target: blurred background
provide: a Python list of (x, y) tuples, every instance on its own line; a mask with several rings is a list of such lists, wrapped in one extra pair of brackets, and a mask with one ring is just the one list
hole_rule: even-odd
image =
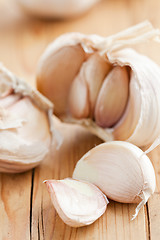
[[(101, 0), (84, 13), (73, 18), (57, 19), (40, 19), (29, 15), (17, 4), (18, 0), (0, 0), (0, 61), (13, 72), (22, 77), (29, 82), (33, 84), (35, 83), (34, 75), (35, 76), (37, 63), (40, 56), (48, 44), (49, 43), (58, 36), (66, 32), (72, 32), (74, 31), (89, 34), (99, 34), (103, 36), (108, 36), (140, 22), (147, 19), (150, 20), (154, 27), (160, 27), (160, 20), (159, 16), (160, 8), (160, 1), (156, 0)], [(140, 51), (147, 49), (147, 54), (160, 63), (159, 55), (156, 49), (149, 44), (148, 46), (140, 46)], [(48, 2), (41, 0), (44, 2)]]

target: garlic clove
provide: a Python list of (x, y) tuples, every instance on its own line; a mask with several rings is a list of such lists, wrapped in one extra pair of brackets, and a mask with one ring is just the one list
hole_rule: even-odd
[(134, 131), (138, 125), (138, 122), (141, 117), (140, 115), (141, 113), (141, 106), (142, 102), (141, 101), (141, 97), (140, 93), (141, 91), (140, 87), (137, 83), (136, 81), (136, 77), (133, 72), (134, 71), (131, 71), (130, 86), (130, 95), (129, 97), (127, 106), (125, 111), (122, 117), (118, 123), (114, 126), (114, 130), (113, 135), (114, 133), (114, 138), (118, 140), (127, 140), (134, 132)]
[(53, 107), (51, 103), (37, 91), (32, 89), (29, 85), (16, 77), (4, 67), (0, 64), (0, 117), (1, 115), (0, 124), (0, 171), (3, 172), (13, 172), (11, 173), (22, 172), (28, 170), (36, 166), (44, 159), (48, 152), (50, 148), (53, 141), (53, 133), (55, 137), (55, 134), (52, 121), (52, 111)]
[(125, 109), (128, 98), (129, 90), (129, 79), (128, 75), (127, 70), (125, 67), (121, 68), (123, 67), (115, 66), (110, 72), (105, 79), (101, 88), (99, 92), (98, 98), (96, 103), (95, 112), (95, 120), (98, 125), (104, 128), (113, 126), (121, 117)]
[(72, 83), (71, 88), (69, 95), (69, 109), (71, 113), (72, 116), (76, 118), (86, 118), (93, 115), (95, 103), (101, 86), (105, 76), (109, 71), (110, 69), (110, 65), (105, 62), (102, 57), (95, 53), (88, 58), (86, 62), (84, 62), (81, 68), (80, 72)]
[(60, 49), (59, 50), (52, 53), (48, 56), (38, 69), (37, 83), (37, 87), (39, 91), (50, 99), (53, 103), (55, 102), (55, 109), (54, 107), (55, 114), (60, 115), (64, 114), (67, 111), (68, 95), (70, 88), (70, 86), (72, 82), (79, 70), (85, 58), (85, 54), (81, 46), (79, 45), (75, 45), (77, 46), (65, 46)]
[(82, 67), (79, 74), (78, 75), (74, 80), (72, 84), (71, 89), (69, 95), (69, 111), (73, 117), (78, 118), (76, 119), (83, 118), (88, 118), (89, 116), (89, 112), (90, 108), (89, 105), (88, 93), (87, 84), (85, 80), (85, 69)]
[(111, 68), (111, 65), (104, 60), (98, 53), (94, 53), (88, 60), (86, 65), (85, 74), (85, 80), (87, 84), (88, 88), (89, 101), (90, 105), (90, 117), (93, 117), (94, 115), (95, 104), (97, 99), (97, 97), (103, 82), (106, 75), (107, 75)]
[(72, 227), (80, 227), (91, 224), (95, 221), (105, 212), (108, 202), (107, 198), (104, 195), (97, 187), (92, 184), (85, 182), (76, 180), (69, 178), (62, 180), (47, 180), (43, 182), (45, 182), (53, 204), (56, 210), (63, 221), (68, 225)]
[(136, 216), (141, 207), (146, 203), (151, 194), (153, 194), (155, 190), (155, 175), (153, 167), (150, 160), (144, 152), (133, 144), (127, 142), (117, 141), (105, 143), (94, 148), (83, 156), (78, 162), (75, 168), (73, 175), (74, 179), (84, 180), (92, 183), (99, 187), (104, 194), (109, 198), (116, 201), (126, 203), (139, 203), (139, 204), (136, 210)]

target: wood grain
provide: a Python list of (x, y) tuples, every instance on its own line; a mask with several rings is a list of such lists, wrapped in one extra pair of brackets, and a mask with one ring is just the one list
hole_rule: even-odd
[[(63, 223), (55, 211), (43, 182), (46, 179), (61, 179), (71, 176), (75, 165), (79, 158), (90, 149), (101, 142), (100, 140), (83, 129), (79, 127), (62, 124), (55, 118), (55, 125), (61, 132), (64, 138), (63, 144), (58, 152), (54, 146), (52, 152), (40, 166), (35, 169), (22, 174), (0, 174), (0, 240), (63, 240), (100, 240), (104, 239), (111, 240), (133, 240), (137, 239), (144, 240), (148, 239), (153, 240), (159, 239), (160, 233), (160, 161), (160, 148), (158, 148), (150, 154), (156, 172), (157, 184), (156, 192), (150, 199), (148, 203), (140, 212), (137, 218), (133, 222), (131, 219), (135, 209), (135, 204), (122, 204), (111, 201), (105, 214), (93, 224), (87, 227), (79, 228), (70, 228)], [(61, 34), (66, 32), (77, 31), (89, 34), (94, 33), (106, 36), (114, 33), (148, 18), (153, 23), (155, 27), (160, 27), (160, 20), (159, 16), (160, 4), (159, 0), (105, 0), (99, 3), (86, 14), (76, 19), (61, 21), (44, 21), (27, 17), (16, 6), (12, 0), (0, 0), (0, 60), (11, 70), (34, 86), (35, 82), (36, 67), (39, 58), (48, 43)], [(159, 54), (160, 47), (156, 45), (152, 46), (148, 45), (139, 47), (140, 51), (147, 51), (148, 55), (154, 59), (160, 64)]]

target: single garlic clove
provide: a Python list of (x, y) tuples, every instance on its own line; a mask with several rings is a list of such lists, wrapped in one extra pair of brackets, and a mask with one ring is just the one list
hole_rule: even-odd
[(70, 88), (70, 86), (72, 82), (79, 70), (85, 58), (85, 54), (81, 46), (80, 45), (77, 45), (73, 46), (65, 46), (60, 49), (59, 50), (52, 53), (41, 63), (38, 69), (37, 83), (37, 87), (39, 91), (50, 99), (54, 104), (55, 101), (55, 109), (54, 107), (55, 114), (59, 115), (63, 115), (67, 110), (68, 96)]
[(32, 168), (36, 166), (44, 159), (48, 152), (50, 148), (52, 143), (54, 130), (52, 120), (52, 109), (53, 107), (51, 103), (37, 91), (32, 89), (29, 85), (16, 77), (14, 75), (1, 65), (0, 66), (0, 172), (11, 172), (13, 173), (22, 172)]
[(72, 84), (71, 89), (69, 95), (69, 111), (73, 117), (78, 119), (83, 118), (88, 118), (89, 116), (89, 111), (90, 109), (88, 95), (88, 89), (87, 84), (85, 80), (85, 68), (84, 63), (78, 75), (74, 80)]
[(139, 84), (137, 84), (135, 75), (132, 70), (131, 72), (130, 85), (130, 95), (128, 101), (128, 103), (125, 111), (122, 117), (118, 123), (114, 126), (114, 130), (113, 135), (114, 133), (114, 138), (118, 140), (124, 140), (129, 139), (130, 135), (131, 137), (138, 124), (139, 118), (140, 120), (141, 106), (142, 102), (141, 101), (141, 90)]
[(126, 67), (115, 66), (110, 72), (105, 79), (101, 88), (99, 92), (98, 98), (96, 103), (95, 112), (95, 120), (98, 125), (104, 128), (113, 126), (121, 117), (125, 109), (127, 103), (129, 91), (129, 78)]
[(75, 168), (73, 175), (74, 179), (84, 180), (92, 183), (99, 187), (102, 191), (109, 198), (119, 202), (128, 203), (139, 203), (136, 209), (136, 216), (139, 210), (147, 201), (151, 194), (153, 194), (155, 190), (155, 175), (153, 167), (150, 160), (143, 151), (134, 145), (130, 143), (119, 141), (115, 141), (111, 142), (105, 143), (94, 148), (83, 156), (78, 162)]
[(56, 0), (30, 0), (15, 0), (22, 8), (22, 9), (30, 15), (46, 18), (66, 18), (75, 17), (80, 14), (87, 11), (88, 10), (95, 4), (100, 1), (98, 0), (83, 0), (79, 1), (75, 0), (60, 0), (62, 1)]
[(95, 53), (88, 58), (86, 62), (84, 62), (81, 68), (80, 72), (74, 81), (73, 81), (69, 95), (69, 108), (72, 116), (76, 118), (85, 118), (93, 116), (95, 105), (100, 88), (106, 75), (109, 71), (111, 67), (99, 54)]
[(62, 180), (48, 180), (44, 181), (46, 184), (53, 204), (56, 210), (63, 221), (67, 224), (72, 227), (79, 227), (91, 224), (95, 221), (105, 212), (108, 202), (107, 198), (105, 196), (97, 187), (92, 184), (85, 182), (76, 180), (69, 178)]

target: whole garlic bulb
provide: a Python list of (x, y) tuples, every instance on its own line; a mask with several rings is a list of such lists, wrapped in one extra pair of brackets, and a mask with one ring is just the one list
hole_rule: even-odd
[(75, 179), (87, 181), (94, 184), (99, 187), (104, 194), (109, 198), (116, 201), (124, 203), (139, 203), (136, 209), (136, 212), (133, 218), (136, 217), (141, 207), (147, 202), (149, 197), (154, 193), (155, 189), (155, 175), (153, 167), (150, 160), (145, 153), (139, 148), (132, 144), (127, 142), (117, 141), (114, 141), (102, 144), (94, 148), (84, 155), (78, 162), (76, 166), (73, 174), (73, 178)]
[(11, 172), (13, 173), (22, 172), (32, 168), (39, 164), (44, 158), (48, 152), (50, 148), (52, 140), (53, 135), (52, 112), (53, 107), (51, 102), (41, 95), (38, 91), (34, 90), (26, 83), (19, 79), (10, 72), (4, 67), (0, 64), (0, 172)]
[(47, 180), (43, 182), (45, 182), (53, 204), (59, 215), (63, 221), (67, 224), (72, 227), (80, 227), (88, 225), (92, 223), (98, 219), (105, 211), (108, 203), (108, 201), (104, 194), (95, 186), (93, 184), (82, 181), (75, 180), (70, 178), (68, 178), (61, 180)]
[(152, 143), (160, 134), (160, 67), (149, 58), (136, 52), (135, 50), (126, 47), (148, 40), (155, 40), (159, 34), (159, 30), (153, 28), (149, 22), (145, 22), (112, 36), (105, 38), (95, 35), (88, 36), (78, 33), (73, 33), (65, 34), (61, 36), (48, 46), (41, 58), (39, 63), (37, 75), (37, 88), (54, 103), (55, 109), (55, 113), (62, 121), (73, 123), (77, 123), (82, 125), (105, 141), (112, 140), (122, 140), (128, 141), (138, 146), (144, 146)]
[(83, 0), (79, 1), (75, 0), (16, 0), (23, 9), (30, 14), (35, 16), (47, 18), (63, 18), (74, 17), (80, 14), (81, 14), (89, 9), (100, 0)]

